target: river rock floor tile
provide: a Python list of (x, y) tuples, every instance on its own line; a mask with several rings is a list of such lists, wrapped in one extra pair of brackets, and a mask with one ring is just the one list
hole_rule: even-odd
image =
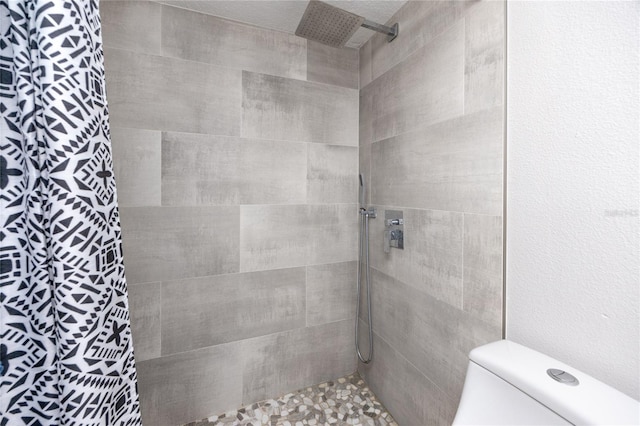
[(357, 372), (351, 375), (286, 394), (277, 399), (266, 400), (242, 408), (185, 425), (183, 426), (256, 426), (260, 426), (353, 425), (382, 426), (398, 426), (395, 421), (378, 400)]

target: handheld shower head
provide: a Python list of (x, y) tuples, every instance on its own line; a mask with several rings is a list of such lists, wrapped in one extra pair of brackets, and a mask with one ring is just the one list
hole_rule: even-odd
[(366, 188), (364, 180), (364, 177), (362, 173), (359, 174), (360, 192), (360, 205), (362, 208), (366, 208), (365, 202)]

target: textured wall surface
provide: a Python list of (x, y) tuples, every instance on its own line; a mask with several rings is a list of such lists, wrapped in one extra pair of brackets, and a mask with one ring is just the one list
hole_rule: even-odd
[(639, 35), (640, 2), (511, 2), (508, 8), (508, 77), (507, 268), (507, 337), (561, 360), (615, 387), (636, 399), (640, 399), (640, 245), (639, 85)]
[[(374, 358), (371, 364), (358, 367), (373, 390), (401, 425), (451, 424), (462, 389), (470, 350), (479, 345), (502, 338), (502, 254), (504, 31), (504, 1), (442, 2), (407, 2), (391, 21), (400, 23), (400, 35), (391, 43), (376, 35), (360, 49), (360, 170), (367, 178), (370, 190), (368, 200), (378, 211), (378, 218), (371, 221), (371, 255), (374, 341)], [(383, 253), (384, 213), (386, 209), (403, 210), (405, 223), (405, 249)]]
[(326, 48), (285, 33), (243, 25), (156, 2), (101, 2), (108, 95), (115, 167), (122, 220), (126, 272), (129, 284), (133, 333), (144, 422), (150, 425), (174, 425), (193, 421), (250, 403), (351, 373), (356, 369), (353, 341), (357, 230), (358, 104), (358, 51)]

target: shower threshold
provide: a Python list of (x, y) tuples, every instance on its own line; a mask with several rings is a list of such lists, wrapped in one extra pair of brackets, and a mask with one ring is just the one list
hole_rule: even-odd
[(273, 426), (340, 425), (397, 426), (395, 421), (377, 398), (357, 372), (351, 375), (334, 380), (298, 390), (275, 399), (271, 399), (249, 405), (242, 408), (195, 422), (191, 422), (183, 426), (229, 426), (234, 425), (251, 426), (266, 425)]

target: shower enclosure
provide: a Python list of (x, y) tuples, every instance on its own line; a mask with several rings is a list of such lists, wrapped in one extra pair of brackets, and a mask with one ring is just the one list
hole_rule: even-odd
[[(181, 7), (153, 2), (102, 2), (101, 6), (108, 98), (134, 342), (143, 421), (155, 425), (185, 423), (358, 371), (400, 424), (435, 424), (451, 422), (459, 398), (468, 349), (502, 336), (502, 192), (504, 3), (500, 2), (407, 2), (389, 22), (399, 22), (400, 35), (390, 44), (384, 34), (375, 35), (358, 49), (329, 47), (291, 34), (248, 25), (187, 9), (207, 6), (205, 2), (177, 2)], [(370, 220), (370, 266), (374, 359), (368, 364), (358, 363), (353, 347), (358, 259), (358, 173), (367, 177), (367, 199), (381, 218), (388, 209), (404, 211), (405, 249), (383, 253), (383, 220)], [(368, 333), (360, 333), (361, 349), (369, 346)]]

